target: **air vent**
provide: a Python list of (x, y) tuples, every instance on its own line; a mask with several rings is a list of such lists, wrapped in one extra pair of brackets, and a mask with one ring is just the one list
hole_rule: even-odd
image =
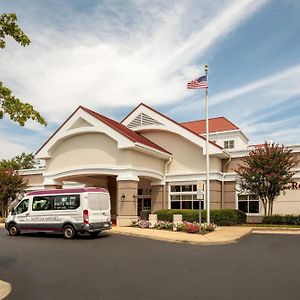
[(162, 124), (151, 117), (143, 113), (141, 113), (132, 121), (131, 121), (127, 127), (129, 128), (133, 128), (142, 126), (153, 125), (160, 125)]

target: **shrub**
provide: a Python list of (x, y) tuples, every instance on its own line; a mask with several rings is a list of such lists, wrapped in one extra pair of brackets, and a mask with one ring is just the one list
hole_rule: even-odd
[(200, 228), (199, 223), (187, 223), (186, 226), (186, 231), (189, 233), (195, 233), (199, 232)]
[[(198, 233), (200, 228), (199, 223), (193, 222), (193, 223), (185, 221), (181, 224), (177, 225), (177, 231), (182, 231), (190, 233)], [(201, 230), (203, 233), (207, 232), (211, 232), (215, 230), (217, 226), (214, 224), (202, 224), (201, 226)]]
[(168, 221), (158, 221), (154, 226), (155, 229), (159, 229), (172, 230), (173, 228), (173, 223)]
[(205, 231), (210, 232), (214, 231), (216, 228), (218, 226), (212, 223), (210, 224), (205, 224), (201, 225), (201, 230)]
[[(223, 210), (211, 210), (211, 222), (217, 225), (226, 226), (232, 225), (236, 225), (246, 223), (246, 214), (240, 211), (232, 209), (225, 209)], [(173, 222), (173, 214), (181, 214), (183, 218), (183, 221), (191, 222), (191, 223), (195, 222), (199, 222), (199, 210), (192, 210), (166, 209), (164, 210), (160, 210), (156, 212), (158, 220)], [(201, 210), (201, 222), (204, 223), (206, 222), (206, 210)]]
[(300, 225), (300, 215), (274, 215), (272, 216), (264, 216), (262, 222), (264, 224), (284, 225)]
[(0, 217), (0, 223), (4, 223), (5, 222), (5, 218), (4, 217)]
[(182, 231), (190, 233), (198, 233), (200, 228), (199, 223), (194, 223), (196, 222), (191, 223), (191, 222), (184, 221), (182, 224), (178, 224), (176, 230), (178, 231)]
[(133, 227), (145, 228), (149, 228), (150, 223), (149, 221), (141, 220), (139, 221), (133, 221), (131, 225)]

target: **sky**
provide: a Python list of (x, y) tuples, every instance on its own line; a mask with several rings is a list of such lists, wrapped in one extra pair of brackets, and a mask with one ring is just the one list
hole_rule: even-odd
[(0, 0), (0, 13), (16, 12), (19, 24), (33, 42), (24, 48), (8, 37), (6, 49), (0, 50), (0, 80), (25, 102), (29, 102), (44, 116), (48, 123), (47, 128), (29, 120), (24, 128), (6, 118), (0, 119), (0, 158), (9, 158), (22, 152), (35, 152), (80, 104), (118, 121), (122, 120), (134, 107), (143, 102), (179, 122), (205, 119), (204, 90), (187, 90), (186, 83), (204, 73), (204, 65), (208, 63), (209, 101), (209, 117), (225, 116), (240, 128), (253, 144), (271, 141), (285, 145), (300, 144), (300, 17), (300, 0), (230, 0), (198, 1), (99, 0), (90, 1), (78, 0)]

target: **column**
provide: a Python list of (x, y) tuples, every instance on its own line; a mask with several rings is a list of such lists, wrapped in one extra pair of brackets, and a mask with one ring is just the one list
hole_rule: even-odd
[(131, 225), (132, 221), (136, 220), (138, 219), (137, 212), (137, 202), (138, 182), (138, 178), (135, 180), (126, 180), (128, 179), (123, 180), (118, 177), (117, 180), (117, 226), (127, 226)]
[(153, 213), (157, 211), (168, 207), (165, 205), (164, 204), (164, 186), (162, 185), (152, 185), (151, 190), (152, 191), (151, 198), (151, 213)]

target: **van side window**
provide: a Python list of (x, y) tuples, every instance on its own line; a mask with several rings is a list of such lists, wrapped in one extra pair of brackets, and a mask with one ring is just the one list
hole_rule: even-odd
[(69, 209), (77, 209), (80, 205), (80, 195), (70, 195), (69, 198)]
[(67, 210), (68, 208), (68, 196), (66, 195), (56, 195), (58, 196), (54, 196), (54, 210)]
[(51, 210), (53, 209), (53, 197), (51, 196), (37, 196), (33, 198), (32, 210), (34, 211), (38, 211)]
[(24, 199), (24, 201), (23, 199), (21, 203), (20, 201), (20, 203), (17, 207), (15, 211), (16, 211), (16, 214), (20, 214), (26, 212), (28, 209), (29, 203), (29, 199)]
[(80, 205), (80, 195), (56, 195), (58, 196), (54, 196), (54, 210), (60, 210), (75, 209), (79, 207)]

